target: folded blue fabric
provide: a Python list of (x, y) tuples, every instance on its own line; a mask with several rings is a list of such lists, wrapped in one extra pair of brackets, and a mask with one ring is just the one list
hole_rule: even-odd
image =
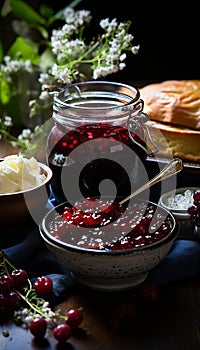
[[(22, 268), (26, 270), (33, 282), (38, 276), (45, 275), (50, 276), (53, 281), (53, 294), (51, 299), (52, 303), (57, 304), (66, 298), (71, 288), (81, 287), (74, 280), (69, 270), (60, 263), (57, 260), (48, 250), (39, 234), (39, 228), (36, 226), (21, 243), (7, 248), (3, 250), (16, 268)], [(159, 284), (166, 284), (170, 282), (198, 274), (200, 273), (200, 245), (197, 241), (185, 240), (176, 240), (173, 245), (170, 251), (162, 262), (149, 273), (147, 279)]]
[(49, 301), (53, 304), (57, 304), (66, 298), (67, 294), (72, 286), (73, 288), (73, 279), (70, 271), (64, 267), (61, 263), (59, 263), (55, 257), (49, 252), (41, 238), (39, 233), (39, 229), (37, 226), (33, 229), (32, 229), (25, 239), (21, 242), (16, 245), (3, 249), (4, 252), (12, 263), (16, 268), (21, 268), (26, 270), (32, 282), (34, 282), (37, 277), (43, 275), (48, 276), (52, 279), (53, 283), (53, 292)]
[(176, 240), (173, 245), (170, 251), (162, 262), (158, 265), (151, 271), (149, 272), (148, 279), (158, 284), (164, 284), (185, 278), (190, 276), (195, 275), (200, 273), (200, 245), (197, 241), (189, 240)]

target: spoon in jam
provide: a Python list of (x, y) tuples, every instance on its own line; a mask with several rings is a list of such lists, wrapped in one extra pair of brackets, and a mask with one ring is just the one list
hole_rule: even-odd
[(139, 188), (134, 192), (119, 202), (120, 205), (125, 203), (125, 202), (129, 200), (140, 193), (149, 188), (153, 185), (167, 178), (180, 172), (183, 168), (182, 160), (178, 158), (175, 158), (170, 162), (153, 178), (145, 184)]

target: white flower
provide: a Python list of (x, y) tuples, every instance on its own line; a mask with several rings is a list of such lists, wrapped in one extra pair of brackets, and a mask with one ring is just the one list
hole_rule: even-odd
[(4, 125), (7, 126), (12, 126), (12, 117), (11, 117), (7, 115), (5, 116), (4, 117)]
[(134, 54), (138, 54), (138, 53), (140, 46), (141, 45), (136, 45), (138, 46), (133, 46), (131, 49), (132, 53)]
[(124, 61), (126, 58), (126, 53), (124, 53), (119, 57), (120, 61)]
[(40, 75), (38, 79), (39, 83), (42, 84), (48, 84), (49, 80), (49, 74), (45, 72), (41, 72), (43, 73), (40, 73)]
[(116, 18), (112, 19), (111, 22), (110, 22), (108, 18), (104, 19), (100, 21), (100, 26), (107, 31), (108, 35), (109, 34), (115, 30), (117, 28), (118, 24)]
[(49, 95), (48, 91), (42, 91), (39, 96), (39, 99), (45, 101), (47, 101), (49, 99)]
[(21, 134), (18, 135), (18, 140), (21, 141), (26, 141), (27, 138), (27, 141), (31, 139), (32, 135), (32, 131), (29, 129), (23, 129), (21, 133)]
[(126, 67), (126, 64), (124, 63), (120, 63), (119, 65), (119, 69), (122, 70)]
[(63, 69), (56, 64), (54, 64), (51, 71), (52, 75), (59, 81), (60, 81), (65, 84), (70, 84), (71, 82), (70, 76), (68, 72), (68, 68), (66, 67)]

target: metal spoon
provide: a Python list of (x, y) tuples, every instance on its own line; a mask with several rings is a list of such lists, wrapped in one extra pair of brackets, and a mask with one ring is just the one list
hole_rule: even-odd
[(153, 178), (130, 195), (126, 197), (126, 198), (119, 202), (119, 204), (123, 204), (124, 203), (135, 196), (142, 192), (148, 188), (162, 180), (163, 180), (171, 176), (176, 174), (181, 171), (183, 167), (182, 160), (178, 158), (175, 158), (170, 162), (163, 168), (159, 174), (158, 174)]

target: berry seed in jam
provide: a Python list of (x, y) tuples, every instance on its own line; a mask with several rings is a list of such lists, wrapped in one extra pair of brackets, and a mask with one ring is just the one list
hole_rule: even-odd
[(81, 248), (112, 251), (125, 249), (140, 248), (158, 242), (167, 236), (173, 228), (174, 223), (172, 217), (166, 213), (154, 203), (149, 203), (143, 202), (135, 203), (131, 206), (120, 205), (117, 200), (111, 201), (107, 199), (101, 199), (87, 198), (81, 201), (77, 201), (73, 206), (69, 206), (65, 203), (58, 207), (59, 212), (52, 211), (53, 215), (50, 218), (47, 229), (50, 235), (56, 239), (65, 243)]

